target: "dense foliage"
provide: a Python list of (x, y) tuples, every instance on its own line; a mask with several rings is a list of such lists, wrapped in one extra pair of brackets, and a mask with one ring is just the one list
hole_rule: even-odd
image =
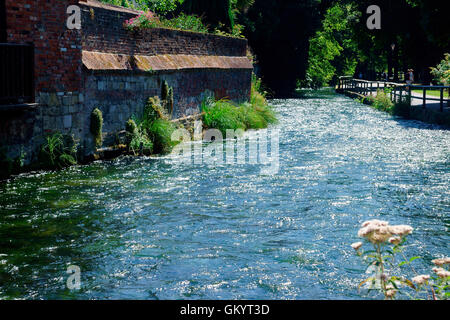
[[(332, 84), (337, 76), (362, 74), (365, 79), (375, 79), (377, 74), (387, 72), (392, 80), (397, 81), (400, 75), (412, 68), (415, 74), (415, 80), (427, 84), (434, 79), (430, 72), (430, 67), (435, 65), (441, 60), (444, 53), (449, 51), (450, 28), (448, 20), (440, 2), (436, 1), (408, 0), (398, 0), (394, 1), (386, 0), (336, 0), (330, 2), (330, 6), (323, 18), (321, 27), (310, 41), (308, 78), (301, 84), (309, 84), (317, 86)], [(381, 10), (381, 30), (369, 30), (366, 25), (367, 18), (366, 9), (371, 5), (378, 5)]]
[(446, 53), (444, 58), (436, 67), (432, 67), (431, 69), (431, 73), (435, 78), (435, 79), (439, 84), (444, 85), (450, 85), (450, 54)]
[[(387, 72), (392, 80), (398, 80), (398, 76), (410, 68), (414, 69), (415, 81), (429, 84), (432, 80), (442, 83), (435, 73), (431, 74), (430, 67), (437, 65), (445, 53), (450, 51), (450, 31), (447, 13), (442, 7), (442, 1), (408, 0), (309, 0), (304, 1), (288, 0), (271, 1), (259, 0), (135, 0), (101, 0), (107, 2), (128, 6), (149, 9), (157, 13), (163, 26), (179, 29), (188, 29), (226, 35), (245, 36), (248, 40), (256, 61), (256, 71), (264, 80), (275, 96), (289, 96), (298, 85), (317, 87), (333, 84), (340, 75), (361, 75), (367, 79), (374, 79), (383, 72)], [(381, 9), (381, 30), (369, 30), (365, 24), (369, 16), (366, 11), (370, 5), (378, 5)]]
[(251, 98), (249, 102), (237, 105), (229, 101), (224, 99), (216, 101), (205, 100), (202, 105), (203, 117), (203, 123), (206, 128), (211, 128), (220, 130), (225, 137), (227, 129), (235, 130), (240, 129), (244, 130), (253, 129), (260, 129), (267, 128), (269, 124), (277, 123), (276, 114), (268, 104), (265, 97), (265, 92), (262, 91), (260, 79), (253, 77), (252, 81)]

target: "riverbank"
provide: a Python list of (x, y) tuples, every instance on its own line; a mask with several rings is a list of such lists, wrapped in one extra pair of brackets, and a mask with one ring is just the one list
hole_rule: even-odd
[(450, 112), (442, 112), (417, 106), (410, 105), (406, 101), (393, 103), (382, 90), (377, 92), (379, 94), (366, 96), (355, 92), (343, 91), (342, 94), (355, 99), (378, 110), (386, 112), (392, 115), (399, 116), (406, 119), (412, 120), (416, 120), (432, 124), (438, 124), (450, 129)]
[(173, 97), (170, 93), (170, 87), (165, 91), (169, 92), (161, 100), (156, 96), (148, 99), (141, 116), (134, 116), (127, 120), (125, 129), (116, 133), (113, 143), (109, 143), (109, 147), (102, 147), (105, 136), (102, 130), (103, 122), (102, 112), (95, 108), (91, 115), (91, 133), (97, 146), (92, 154), (85, 156), (80, 155), (78, 144), (74, 137), (56, 132), (47, 135), (39, 153), (38, 161), (26, 165), (24, 159), (26, 154), (22, 153), (18, 158), (12, 159), (0, 148), (0, 182), (25, 172), (48, 170), (57, 170), (79, 164), (88, 164), (94, 161), (103, 160), (110, 160), (125, 155), (139, 156), (162, 155), (168, 154), (179, 142), (172, 139), (175, 129), (186, 129), (193, 139), (194, 131), (194, 123), (201, 121), (204, 131), (208, 129), (217, 129), (225, 135), (227, 129), (237, 130), (262, 129), (278, 121), (276, 115), (266, 100), (266, 94), (261, 87), (261, 80), (253, 76), (251, 84), (250, 99), (244, 103), (236, 103), (227, 99), (215, 100), (211, 98), (205, 98), (200, 107), (201, 112), (191, 116), (170, 120), (173, 107)]

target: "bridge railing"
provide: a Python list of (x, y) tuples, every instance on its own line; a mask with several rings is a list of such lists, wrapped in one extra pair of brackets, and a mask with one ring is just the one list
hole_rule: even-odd
[[(400, 83), (381, 81), (370, 81), (351, 78), (353, 77), (345, 76), (339, 78), (337, 88), (338, 91), (347, 91), (359, 94), (364, 96), (369, 95), (380, 90), (388, 89), (390, 97), (392, 102), (408, 101), (411, 105), (411, 99), (417, 99), (419, 98), (412, 95), (413, 90), (418, 90), (422, 91), (422, 104), (425, 109), (427, 101), (439, 101), (440, 105), (440, 110), (443, 111), (444, 106), (444, 102), (449, 103), (450, 99), (449, 98), (445, 99), (444, 94), (446, 90), (450, 93), (450, 86), (437, 86), (415, 85), (409, 85)], [(432, 90), (434, 91), (439, 90), (439, 97), (433, 97), (427, 96), (427, 91)]]

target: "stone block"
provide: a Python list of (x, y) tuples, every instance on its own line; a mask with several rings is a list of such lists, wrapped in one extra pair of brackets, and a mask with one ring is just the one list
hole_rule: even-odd
[(63, 117), (63, 123), (64, 129), (71, 128), (72, 126), (72, 115), (67, 115)]
[(51, 93), (49, 94), (48, 105), (52, 107), (53, 106), (61, 106), (60, 101), (58, 97), (55, 93)]

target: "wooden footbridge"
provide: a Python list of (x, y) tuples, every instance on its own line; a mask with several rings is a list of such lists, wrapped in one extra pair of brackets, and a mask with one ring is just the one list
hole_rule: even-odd
[[(379, 90), (386, 90), (389, 94), (392, 102), (406, 102), (410, 104), (410, 106), (418, 106), (443, 112), (450, 112), (449, 96), (450, 86), (437, 86), (415, 85), (410, 85), (402, 83), (379, 81), (372, 81), (357, 79), (345, 76), (347, 77), (340, 77), (336, 89), (337, 92), (345, 93), (348, 92), (362, 97), (371, 95), (375, 96)], [(439, 96), (427, 94), (427, 91), (431, 91), (432, 89), (434, 92), (439, 91)], [(416, 92), (420, 90), (420, 94)]]

